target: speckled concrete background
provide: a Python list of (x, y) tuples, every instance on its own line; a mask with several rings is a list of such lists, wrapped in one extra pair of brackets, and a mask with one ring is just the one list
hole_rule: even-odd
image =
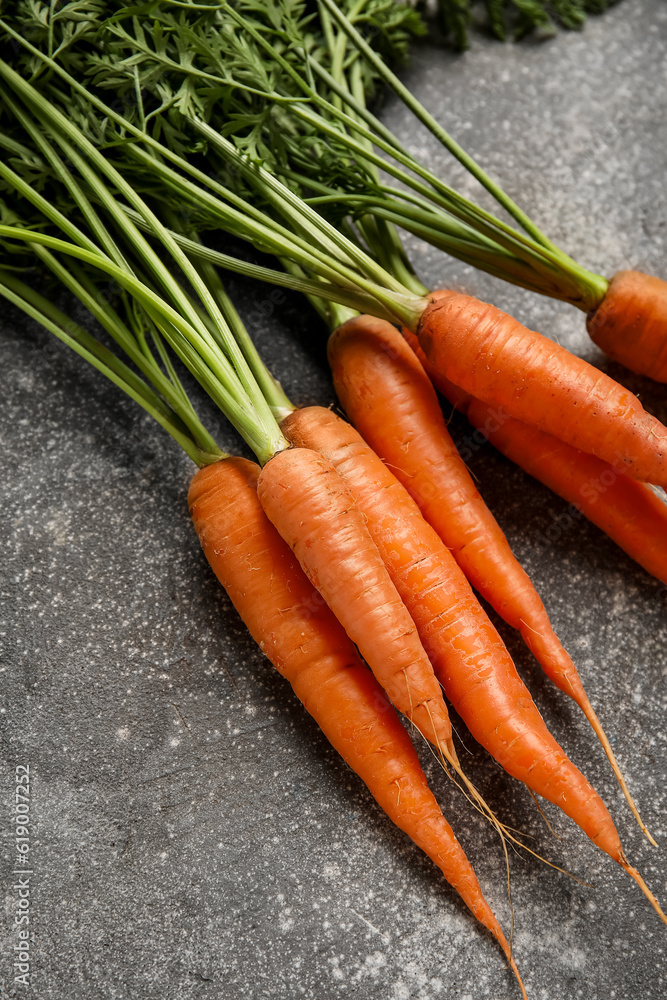
[[(361, 997), (382, 1000), (499, 1000), (519, 995), (500, 955), (424, 857), (392, 828), (253, 645), (208, 570), (188, 521), (185, 497), (191, 466), (169, 441), (113, 389), (38, 330), (11, 313), (2, 320), (2, 725), (3, 926), (0, 941), (0, 995), (77, 1000), (150, 1000)], [(503, 46), (477, 39), (469, 53), (458, 57), (426, 47), (416, 55), (408, 82), (557, 241), (594, 269), (606, 273), (631, 264), (665, 275), (667, 131), (667, 8), (661, 0), (628, 0), (578, 34), (564, 34), (545, 45)], [(547, 721), (604, 796), (617, 820), (628, 854), (667, 903), (667, 816), (665, 748), (666, 601), (658, 586), (590, 525), (564, 519), (565, 505), (486, 448), (479, 449), (470, 464), (516, 550), (541, 590), (558, 632), (574, 655), (649, 825), (663, 846), (658, 852), (642, 841), (591, 733), (574, 708), (544, 683), (520, 642), (502, 629)], [(528, 795), (501, 774), (462, 733), (468, 770), (502, 817), (534, 835), (536, 848), (593, 885), (587, 888), (524, 857), (512, 857), (516, 955), (532, 1000), (664, 1000), (666, 932), (630, 880), (551, 807), (545, 810), (562, 840), (551, 837)], [(297, 402), (332, 401), (320, 324), (290, 295), (278, 302), (235, 279), (230, 286), (279, 376)], [(504, 287), (413, 243), (412, 249), (427, 282), (462, 286), (504, 307), (624, 379), (662, 419), (667, 418), (663, 389), (606, 365), (585, 337), (582, 318), (571, 309)], [(13, 986), (12, 799), (16, 764), (30, 764), (32, 779), (32, 986)], [(500, 846), (423, 756), (429, 775), (503, 924), (510, 925)], [(392, 102), (385, 115), (412, 148), (454, 179), (460, 173)], [(200, 406), (224, 445), (238, 447), (204, 401)]]

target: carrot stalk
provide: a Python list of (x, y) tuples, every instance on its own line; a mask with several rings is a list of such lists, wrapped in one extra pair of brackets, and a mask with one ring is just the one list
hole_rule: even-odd
[(329, 357), (338, 396), (352, 422), (405, 487), (461, 567), (469, 581), (510, 625), (518, 630), (549, 678), (580, 707), (599, 739), (636, 820), (650, 842), (656, 845), (640, 816), (608, 740), (586, 694), (575, 665), (555, 635), (543, 605), (528, 576), (514, 556), (502, 530), (481, 497), (447, 429), (434, 388), (416, 354), (394, 326), (372, 317), (358, 316), (338, 328), (329, 340)]
[(492, 405), (503, 407), (507, 413), (607, 462), (619, 465), (633, 478), (667, 487), (667, 428), (643, 409), (637, 397), (592, 366), (494, 307), (466, 295), (446, 291), (435, 293), (421, 318), (417, 332), (420, 345), (429, 361), (440, 373), (461, 388)]
[(361, 777), (382, 809), (434, 862), (474, 915), (497, 940), (526, 996), (506, 938), (483, 895), (475, 873), (430, 790), (411, 741), (382, 690), (322, 597), (309, 583), (292, 552), (269, 521), (260, 504), (256, 492), (260, 471), (257, 464), (233, 457), (199, 470), (191, 483), (188, 500), (193, 521), (206, 558), (259, 646), (286, 680), (342, 758)]

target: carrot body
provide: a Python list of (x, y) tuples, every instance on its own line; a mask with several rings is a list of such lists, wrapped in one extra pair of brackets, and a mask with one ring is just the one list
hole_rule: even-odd
[[(516, 560), (502, 530), (481, 497), (446, 428), (435, 390), (417, 356), (393, 325), (368, 316), (358, 316), (341, 326), (330, 338), (329, 357), (339, 398), (355, 425), (416, 501), (427, 521), (434, 527), (472, 584), (510, 625), (517, 629), (551, 681), (578, 704), (600, 740), (636, 820), (650, 841), (655, 843), (641, 819), (604, 730), (588, 698), (575, 665), (555, 635), (543, 605), (527, 574)], [(502, 416), (487, 414), (483, 420), (502, 429)]]
[(587, 327), (590, 337), (609, 356), (635, 372), (647, 375), (658, 381), (667, 382), (667, 281), (635, 271), (620, 271), (612, 278), (607, 293), (599, 306), (588, 316)]
[(353, 428), (326, 409), (312, 407), (294, 412), (281, 423), (282, 432), (298, 446), (316, 448), (328, 458), (351, 489), (365, 517), (368, 529), (385, 561), (393, 581), (413, 619), (446, 694), (476, 740), (514, 777), (565, 811), (599, 847), (620, 863), (623, 855), (619, 837), (604, 803), (550, 734), (499, 635), (478, 602), (458, 565), (434, 529), (424, 520), (416, 504), (387, 467)]
[(587, 701), (576, 667), (556, 637), (542, 603), (529, 578), (513, 554), (503, 532), (481, 497), (446, 427), (436, 393), (418, 358), (398, 331), (389, 323), (362, 315), (347, 322), (334, 333), (330, 341), (329, 357), (339, 398), (350, 419), (370, 445), (388, 465), (419, 506), (425, 519), (433, 526), (460, 565), (468, 580), (509, 624), (516, 628), (554, 683), (577, 702)]
[(493, 428), (488, 437), (500, 451), (573, 505), (595, 523), (656, 578), (667, 584), (667, 504), (647, 484), (631, 479), (619, 469), (520, 422), (514, 428), (502, 423), (495, 424), (489, 406), (478, 400), (471, 400), (466, 412), (471, 423), (485, 433), (490, 420)]
[(263, 510), (293, 551), (310, 582), (319, 591), (365, 659), (391, 700), (447, 758), (456, 761), (448, 712), (439, 686), (412, 619), (395, 588), (350, 491), (329, 461), (310, 449), (298, 448), (277, 453), (264, 467), (258, 481), (257, 491)]
[(361, 777), (384, 812), (430, 857), (479, 921), (492, 933), (511, 962), (508, 944), (497, 921), (484, 898), (475, 873), (430, 790), (411, 741), (372, 674), (367, 669), (336, 618), (305, 577), (291, 551), (268, 520), (256, 495), (259, 466), (233, 457), (200, 470), (193, 479), (188, 498), (194, 524), (209, 563), (259, 646), (292, 688), (342, 758)]
[(507, 413), (607, 462), (619, 464), (634, 478), (667, 487), (667, 428), (645, 411), (634, 395), (595, 368), (548, 339), (523, 327), (519, 322), (494, 307), (462, 294), (447, 291), (436, 293), (422, 315), (417, 335), (426, 356), (436, 369), (462, 389), (495, 406), (502, 406)]
[(652, 575), (667, 584), (667, 503), (659, 497), (651, 487), (628, 477), (621, 469), (573, 447), (553, 436), (522, 422), (470, 395), (442, 376), (430, 365), (413, 334), (404, 330), (404, 336), (419, 358), (436, 388), (500, 451), (516, 464), (580, 510), (588, 519), (599, 527), (629, 555)]

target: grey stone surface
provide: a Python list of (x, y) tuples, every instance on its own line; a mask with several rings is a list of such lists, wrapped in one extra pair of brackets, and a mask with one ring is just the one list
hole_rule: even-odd
[[(383, 816), (253, 644), (205, 565), (184, 502), (192, 467), (164, 434), (93, 372), (16, 314), (2, 319), (2, 748), (3, 920), (0, 938), (0, 995), (55, 1000), (217, 1000), (364, 997), (380, 1000), (498, 1000), (519, 995), (499, 953), (428, 862)], [(659, 0), (627, 0), (580, 34), (563, 34), (547, 44), (500, 45), (479, 39), (460, 57), (425, 46), (415, 56), (408, 83), (555, 239), (591, 268), (607, 273), (631, 264), (665, 275), (667, 55), (667, 7)], [(667, 903), (665, 725), (665, 592), (594, 527), (565, 517), (565, 505), (486, 447), (475, 452), (470, 467), (544, 599), (555, 627), (576, 660), (646, 820), (662, 847), (654, 851), (642, 840), (592, 734), (579, 713), (547, 685), (516, 637), (501, 629), (548, 723), (609, 804), (630, 857)], [(489, 762), (460, 728), (467, 770), (504, 820), (532, 833), (536, 849), (592, 885), (586, 887), (526, 857), (511, 856), (516, 955), (532, 1000), (663, 1000), (667, 933), (632, 882), (550, 806), (544, 809), (561, 840), (552, 838), (527, 794)], [(297, 403), (332, 402), (321, 323), (288, 294), (279, 302), (236, 278), (229, 284), (277, 374)], [(586, 338), (582, 317), (569, 308), (504, 286), (409, 241), (424, 278), (433, 285), (452, 284), (493, 300), (627, 382), (660, 417), (667, 418), (664, 389), (608, 365)], [(14, 912), (12, 814), (15, 766), (29, 763), (32, 777), (32, 986), (13, 986)], [(427, 772), (503, 925), (510, 926), (500, 845), (423, 754)], [(445, 175), (473, 187), (393, 101), (384, 112), (408, 144)], [(239, 447), (203, 398), (199, 407), (223, 445)]]

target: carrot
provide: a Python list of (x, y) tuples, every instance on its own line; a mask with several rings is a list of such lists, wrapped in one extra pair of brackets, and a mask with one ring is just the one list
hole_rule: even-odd
[(300, 569), (297, 560), (267, 518), (257, 498), (258, 465), (240, 458), (230, 458), (201, 469), (193, 478), (188, 498), (192, 519), (207, 559), (256, 642), (281, 674), (344, 760), (360, 776), (386, 815), (430, 857), (475, 916), (500, 944), (525, 994), (505, 936), (483, 895), (474, 871), (429, 788), (412, 743), (375, 678), (366, 667), (340, 624)]
[(313, 451), (300, 448), (279, 452), (262, 469), (257, 488), (259, 499), (269, 519), (292, 549), (313, 586), (320, 592), (372, 670), (392, 702), (458, 770), (458, 762), (452, 740), (451, 723), (439, 685), (411, 618), (394, 586), (351, 493), (329, 461)]
[(655, 843), (641, 819), (606, 736), (585, 691), (576, 667), (555, 634), (543, 605), (527, 574), (516, 560), (502, 530), (481, 497), (446, 427), (436, 394), (417, 356), (394, 326), (369, 316), (359, 316), (348, 321), (333, 333), (329, 342), (329, 358), (339, 399), (353, 423), (412, 496), (424, 516), (447, 546), (470, 582), (510, 625), (518, 630), (551, 681), (579, 705), (599, 739), (636, 820), (650, 841)]
[(500, 451), (569, 502), (603, 530), (652, 575), (667, 584), (667, 503), (648, 485), (629, 478), (622, 469), (575, 449), (553, 437), (518, 421), (515, 426), (500, 422), (493, 423), (490, 407), (472, 398), (465, 414), (473, 425), (483, 430), (492, 420), (492, 428), (488, 437)]
[[(280, 425), (286, 437), (297, 445), (297, 452), (306, 446), (324, 454), (351, 490), (394, 583), (411, 614), (444, 691), (476, 740), (513, 776), (564, 810), (599, 848), (612, 857), (635, 880), (666, 924), (667, 919), (638, 872), (628, 864), (614, 823), (604, 803), (549, 732), (500, 637), (473, 594), (467, 580), (439, 536), (423, 518), (416, 504), (391, 472), (350, 425), (322, 407), (310, 407), (292, 412)], [(387, 412), (377, 419), (392, 419)]]
[(667, 487), (667, 428), (643, 409), (637, 397), (589, 364), (495, 308), (463, 294), (445, 291), (433, 295), (419, 322), (417, 333), (420, 345), (429, 361), (438, 371), (461, 388), (492, 405), (503, 407), (507, 413), (607, 462), (619, 464), (634, 478)]
[(667, 503), (648, 485), (629, 478), (622, 469), (573, 448), (557, 439), (519, 421), (498, 421), (487, 404), (472, 397), (464, 411), (471, 423), (482, 431), (502, 453), (565, 499), (612, 538), (625, 551), (656, 578), (667, 584)]
[(635, 561), (661, 582), (667, 584), (667, 503), (657, 495), (653, 488), (628, 477), (623, 470), (575, 448), (550, 435), (522, 422), (470, 395), (439, 374), (428, 362), (415, 336), (404, 328), (403, 335), (419, 358), (435, 387), (502, 453), (529, 474), (558, 494), (600, 528)]
[[(351, 426), (326, 409), (312, 406), (290, 414), (281, 424), (284, 435), (299, 448), (316, 448), (326, 456), (351, 490), (399, 594), (409, 610), (446, 694), (477, 739), (509, 773), (564, 809), (601, 846), (614, 843), (615, 832), (606, 808), (549, 734), (500, 637), (476, 599), (460, 568), (435, 531), (425, 520), (406, 490)], [(563, 795), (562, 774), (553, 787), (550, 767), (543, 764), (546, 757), (557, 757), (562, 772), (569, 771), (574, 789)], [(539, 747), (543, 763), (535, 765), (530, 747)], [(591, 824), (586, 817), (582, 804), (595, 816)], [(499, 726), (503, 731), (501, 740), (497, 735)]]
[(667, 281), (636, 271), (629, 270), (619, 272), (612, 278), (607, 291), (600, 304), (589, 313), (587, 320), (587, 330), (593, 341), (608, 355), (628, 368), (640, 374), (646, 374), (658, 381), (667, 382)]

